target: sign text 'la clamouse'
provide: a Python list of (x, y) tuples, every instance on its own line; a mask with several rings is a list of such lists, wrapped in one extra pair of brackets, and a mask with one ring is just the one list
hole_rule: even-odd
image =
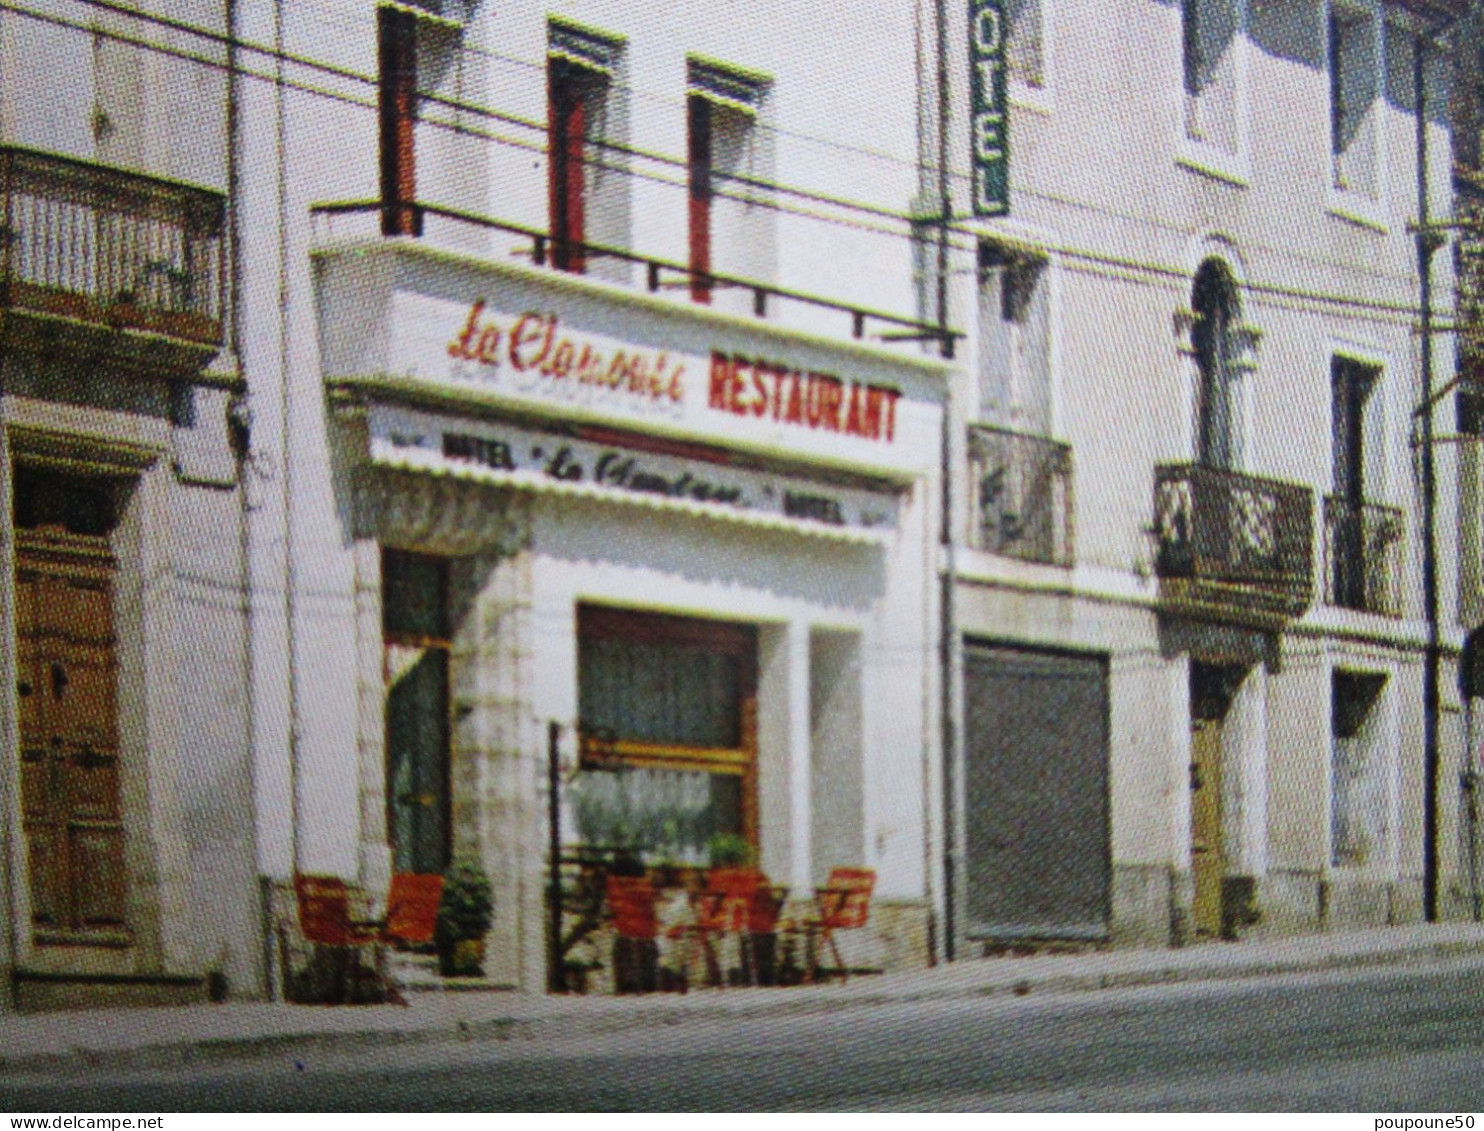
[(687, 369), (706, 371), (706, 409), (816, 432), (825, 432), (890, 445), (897, 436), (897, 407), (903, 393), (895, 386), (842, 378), (832, 373), (804, 369), (771, 359), (713, 349), (708, 359), (616, 342), (565, 326), (554, 312), (527, 311), (515, 316), (495, 314), (483, 298), (471, 305), (459, 331), (445, 348), (452, 361), (493, 374), (508, 370), (521, 389), (550, 396), (596, 396), (625, 408), (670, 415), (685, 411)]

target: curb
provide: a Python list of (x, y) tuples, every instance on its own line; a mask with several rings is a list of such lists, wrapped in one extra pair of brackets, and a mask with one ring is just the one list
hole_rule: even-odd
[[(1155, 986), (1241, 980), (1334, 970), (1364, 969), (1484, 956), (1484, 939), (1433, 940), (1383, 950), (1335, 951), (1284, 958), (1255, 954), (1246, 960), (1207, 961), (1188, 965), (1161, 963), (1140, 969), (1097, 971), (1039, 971), (1020, 977), (1000, 960), (984, 960), (986, 978), (968, 978), (937, 986), (917, 975), (905, 983), (838, 993), (826, 987), (803, 996), (713, 997), (684, 1004), (652, 998), (602, 1004), (613, 999), (561, 999), (549, 1012), (485, 1017), (407, 1017), (409, 1025), (340, 1030), (310, 1029), (245, 1035), (177, 1036), (133, 1047), (91, 1048), (82, 1045), (18, 1055), (0, 1054), (0, 1073), (19, 1076), (71, 1070), (151, 1070), (210, 1065), (237, 1060), (332, 1052), (339, 1054), (407, 1046), (462, 1043), (553, 1040), (736, 1018), (783, 1017), (853, 1008), (1055, 994), (1077, 994)], [(539, 1011), (541, 998), (520, 1003)], [(0, 1019), (0, 1042), (6, 1043), (5, 1019)]]

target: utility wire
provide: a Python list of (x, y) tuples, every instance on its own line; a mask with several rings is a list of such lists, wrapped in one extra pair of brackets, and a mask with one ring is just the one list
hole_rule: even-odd
[[(321, 86), (271, 75), (156, 42), (30, 9), (8, 0), (0, 0), (0, 11), (105, 38), (144, 50), (299, 92), (374, 111), (375, 102)], [(110, 0), (72, 0), (78, 4), (152, 24), (226, 47), (232, 47), (363, 86), (378, 87), (374, 77), (317, 59), (255, 43), (164, 16), (137, 11)], [(917, 229), (922, 217), (754, 178), (727, 177), (746, 187), (860, 213)], [(901, 230), (722, 190), (720, 196), (776, 212), (894, 238), (921, 238), (917, 230)], [(1112, 210), (1103, 202), (1093, 203), (1023, 188), (1019, 194), (1084, 211), (1091, 210), (1172, 232), (1186, 232), (1186, 227), (1154, 217)], [(422, 102), (545, 134), (546, 124), (482, 106), (430, 94), (421, 94)], [(429, 116), (421, 123), (449, 132), (541, 154), (547, 150), (545, 136), (528, 141)], [(1185, 278), (1180, 269), (1128, 259), (1090, 249), (1048, 245), (1047, 250), (1076, 258), (1164, 276)], [(1302, 299), (1389, 311), (1399, 308), (1392, 304), (1249, 281), (1248, 289)], [(610, 141), (591, 139), (592, 146), (682, 169), (687, 167), (683, 160)], [(950, 250), (960, 253), (975, 253), (980, 239), (994, 236), (992, 232), (950, 224)], [(681, 189), (686, 182), (670, 176), (589, 160), (588, 165)], [(946, 172), (950, 182), (968, 182), (968, 172), (951, 168)], [(1253, 249), (1291, 253), (1291, 248), (1252, 244)], [(1385, 281), (1393, 276), (1370, 273)], [(928, 161), (934, 172), (938, 163)], [(522, 63), (534, 69), (540, 64)]]
[[(112, 0), (73, 0), (79, 4), (160, 26), (169, 30), (198, 37), (223, 47), (231, 46), (346, 81), (375, 88), (379, 85), (377, 77), (289, 51), (265, 46), (165, 16), (137, 11)], [(718, 175), (744, 188), (772, 192), (910, 224), (913, 217), (904, 212), (766, 180), (734, 173)], [(419, 102), (498, 121), (545, 135), (548, 124), (474, 103), (426, 92), (419, 92)], [(226, 65), (199, 55), (187, 55), (175, 48), (41, 14), (6, 3), (4, 9), (33, 16), (167, 54), (176, 55), (226, 71)], [(594, 147), (680, 169), (689, 168), (684, 159), (609, 139), (596, 138), (587, 140)], [(289, 81), (288, 88), (322, 92), (320, 88), (307, 88)], [(251, 77), (274, 80), (253, 72), (242, 72)]]
[[(310, 84), (256, 71), (240, 65), (234, 67), (211, 58), (135, 36), (86, 25), (0, 0), (0, 11), (8, 11), (30, 19), (116, 41), (146, 51), (271, 84), (371, 111), (377, 109), (375, 101)], [(895, 238), (911, 238), (912, 233), (854, 219), (723, 190), (717, 195), (780, 213)], [(546, 138), (527, 141), (482, 130), (467, 124), (430, 117), (419, 120), (422, 124), (459, 135), (545, 154)], [(829, 198), (803, 191), (756, 180), (758, 188), (863, 213), (904, 225), (911, 222), (907, 215)], [(546, 127), (478, 106), (421, 94), (420, 99), (455, 110), (523, 125), (544, 133)], [(376, 79), (314, 60), (305, 60), (285, 51), (283, 60), (363, 85), (377, 87)], [(686, 182), (659, 174), (590, 159), (585, 162), (588, 166), (674, 187), (684, 188)], [(224, 44), (228, 37), (202, 29), (192, 29), (188, 25), (178, 28)], [(244, 42), (238, 46), (275, 60), (279, 57), (273, 50)], [(640, 151), (593, 141), (594, 146), (647, 156)], [(161, 17), (132, 13), (142, 19), (172, 26), (173, 22)], [(116, 9), (105, 0), (76, 0), (75, 2)], [(685, 163), (656, 155), (653, 159), (683, 168)]]

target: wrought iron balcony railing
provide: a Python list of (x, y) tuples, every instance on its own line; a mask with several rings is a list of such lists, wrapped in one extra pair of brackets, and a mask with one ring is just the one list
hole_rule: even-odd
[(1312, 597), (1313, 500), (1307, 487), (1196, 464), (1158, 465), (1155, 482), (1155, 531), (1158, 541), (1156, 568), (1165, 598), (1269, 616), (1295, 616), (1308, 607)]
[(1454, 246), (1457, 298), (1456, 321), (1467, 332), (1459, 336), (1459, 345), (1467, 370), (1476, 372), (1484, 362), (1484, 342), (1477, 332), (1484, 327), (1484, 176), (1477, 171), (1458, 169), (1454, 178), (1454, 213), (1461, 226)]
[(224, 196), (211, 191), (72, 159), (15, 147), (0, 147), (0, 310), (66, 318), (89, 324), (150, 332), (193, 343), (215, 345), (221, 343), (226, 271), (223, 244)]
[(1400, 616), (1399, 583), (1405, 519), (1400, 508), (1366, 503), (1355, 503), (1336, 496), (1326, 496), (1324, 500), (1325, 541), (1325, 602), (1330, 605), (1393, 616)]
[(971, 520), (970, 545), (974, 548), (1023, 561), (1070, 567), (1074, 560), (1074, 506), (1071, 445), (997, 427), (977, 425), (970, 428), (968, 438)]
[(574, 240), (558, 241), (543, 230), (428, 203), (362, 200), (318, 203), (311, 207), (311, 215), (322, 222), (345, 216), (376, 217), (407, 215), (407, 235), (422, 235), (425, 221), (436, 220), (471, 229), (504, 232), (529, 241), (514, 252), (538, 265), (558, 269), (558, 243), (564, 256), (578, 256), (584, 259), (615, 259), (643, 267), (647, 291), (654, 293), (677, 287), (692, 295), (698, 287), (707, 291), (733, 289), (751, 293), (753, 316), (764, 320), (779, 303), (787, 302), (848, 315), (851, 337), (862, 341), (870, 328), (878, 331), (872, 336), (883, 342), (935, 342), (943, 359), (952, 359), (956, 340), (964, 336), (960, 331), (755, 280), (711, 272), (701, 272), (683, 264), (646, 255), (624, 248)]

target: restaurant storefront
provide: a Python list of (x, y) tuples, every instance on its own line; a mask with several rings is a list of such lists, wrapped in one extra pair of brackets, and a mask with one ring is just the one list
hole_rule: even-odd
[[(393, 871), (435, 871), (459, 859), (477, 859), (494, 883), (494, 923), (486, 939), (486, 975), (531, 991), (547, 985), (552, 754), (556, 755), (556, 832), (563, 854), (601, 850), (670, 876), (704, 869), (720, 842), (741, 843), (774, 887), (801, 908), (836, 866), (875, 871), (870, 926), (840, 941), (851, 968), (899, 968), (928, 961), (930, 912), (928, 766), (936, 738), (935, 557), (943, 364), (684, 306), (582, 278), (430, 250), (412, 241), (329, 244), (317, 250), (320, 344), (348, 586), (340, 628), (352, 634), (357, 671), (355, 844), (340, 847), (372, 891)], [(322, 846), (343, 833), (337, 805), (300, 807), (301, 841)], [(301, 781), (330, 780), (332, 752), (304, 746)]]

